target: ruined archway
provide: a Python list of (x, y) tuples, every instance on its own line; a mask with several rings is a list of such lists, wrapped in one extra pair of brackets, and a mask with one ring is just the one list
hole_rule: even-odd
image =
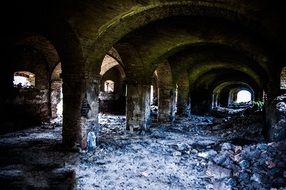
[(124, 115), (125, 113), (125, 97), (126, 99), (125, 92), (125, 83), (126, 77), (125, 72), (122, 65), (123, 65), (122, 61), (119, 55), (115, 49), (113, 47), (113, 54), (106, 55), (102, 63), (100, 75), (101, 75), (101, 83), (99, 97), (99, 112), (104, 113), (108, 113)]
[[(212, 108), (221, 107), (240, 107), (236, 105), (242, 101), (237, 101), (237, 96), (240, 91), (245, 90), (249, 92), (250, 94), (250, 99), (248, 99), (249, 105), (251, 105), (253, 101), (258, 99), (260, 98), (255, 96), (259, 96), (259, 90), (257, 89), (253, 89), (251, 86), (244, 82), (240, 81), (227, 81), (229, 82), (224, 82), (220, 84), (213, 90), (212, 99)], [(241, 107), (248, 106), (246, 104), (242, 103)]]
[(243, 106), (243, 104), (251, 103), (253, 99), (253, 94), (250, 89), (236, 88), (229, 91), (229, 106), (240, 107), (239, 104), (242, 106)]

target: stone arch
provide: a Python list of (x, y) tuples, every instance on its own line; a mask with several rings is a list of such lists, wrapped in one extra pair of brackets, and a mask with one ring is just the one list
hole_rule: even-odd
[(220, 68), (218, 69), (212, 70), (204, 74), (197, 78), (191, 87), (191, 90), (190, 90), (192, 102), (191, 103), (192, 113), (201, 114), (203, 114), (209, 112), (212, 106), (213, 93), (213, 89), (223, 82), (234, 81), (241, 81), (248, 84), (254, 88), (257, 89), (261, 89), (261, 85), (260, 87), (253, 78), (249, 75), (248, 74), (238, 70)]
[[(124, 63), (129, 64), (139, 63), (139, 62), (134, 59), (141, 57), (140, 64), (144, 64), (141, 67), (145, 68), (145, 72), (152, 73), (157, 63), (177, 53), (186, 49), (192, 48), (192, 46), (202, 46), (213, 45), (231, 48), (238, 53), (249, 58), (248, 62), (251, 63), (253, 68), (258, 68), (259, 73), (264, 74), (266, 79), (270, 77), (270, 73), (269, 60), (265, 51), (256, 47), (252, 44), (248, 42), (252, 40), (252, 37), (246, 35), (245, 32), (241, 31), (240, 36), (237, 36), (237, 31), (242, 29), (234, 29), (230, 32), (228, 27), (222, 26), (214, 26), (210, 28), (218, 28), (218, 31), (213, 33), (209, 30), (203, 29), (199, 22), (190, 24), (187, 25), (192, 25), (189, 30), (186, 31), (186, 25), (177, 25), (171, 28), (166, 20), (165, 24), (161, 24), (160, 27), (151, 28), (142, 32), (135, 32), (134, 36), (128, 37), (122, 41), (134, 44), (136, 43), (141, 45), (134, 46), (139, 54), (133, 58), (129, 58), (129, 61)], [(201, 34), (199, 36), (196, 30), (201, 30), (205, 31), (205, 36)], [(141, 39), (140, 35), (144, 36)], [(212, 36), (211, 38), (206, 36)]]
[(222, 45), (209, 43), (205, 44), (197, 44), (187, 49), (175, 54), (168, 59), (172, 64), (174, 69), (178, 70), (179, 72), (184, 70), (188, 70), (190, 77), (191, 84), (197, 77), (201, 73), (212, 69), (216, 69), (216, 67), (229, 67), (231, 64), (235, 67), (239, 68), (250, 75), (254, 77), (258, 83), (266, 85), (267, 81), (267, 75), (265, 71), (254, 62), (243, 55), (243, 53), (235, 51), (230, 47)]
[[(108, 54), (107, 54), (103, 60), (101, 67), (100, 75), (103, 76), (106, 72), (114, 67), (118, 66), (119, 71), (122, 78), (126, 78), (126, 75), (123, 67), (122, 66), (122, 61), (120, 57), (118, 58), (114, 58), (112, 55)], [(119, 61), (121, 62), (118, 62)]]
[(231, 5), (216, 3), (187, 1), (185, 2), (177, 2), (148, 4), (148, 2), (146, 6), (139, 6), (131, 8), (133, 6), (131, 5), (128, 11), (119, 13), (117, 17), (101, 25), (98, 31), (95, 35), (97, 36), (95, 41), (92, 46), (90, 54), (89, 61), (91, 68), (93, 63), (99, 63), (105, 53), (111, 46), (128, 33), (135, 29), (152, 22), (165, 18), (181, 15), (206, 15), (216, 17), (222, 17), (226, 18), (230, 20), (237, 21), (243, 23), (251, 28), (258, 28), (259, 24), (257, 24), (254, 18), (244, 9), (245, 12), (241, 11), (238, 11), (239, 9), (231, 7)]
[[(147, 77), (146, 77), (145, 73), (146, 69), (143, 64), (142, 62), (142, 58), (139, 53), (136, 49), (133, 44), (127, 43), (119, 43), (121, 44), (116, 44), (115, 47), (119, 55), (120, 55), (122, 68), (124, 68), (124, 69), (126, 76), (127, 83), (133, 83), (150, 84), (151, 82), (151, 75)], [(133, 64), (129, 63), (133, 62)]]
[(219, 106), (223, 106), (227, 107), (228, 106), (233, 102), (232, 100), (233, 95), (230, 94), (236, 93), (234, 92), (241, 89), (245, 89), (251, 92), (252, 96), (252, 101), (257, 95), (256, 94), (258, 90), (253, 89), (251, 86), (244, 82), (240, 81), (227, 81), (229, 82), (224, 82), (215, 87), (213, 91), (212, 108), (218, 107)]
[(203, 67), (199, 69), (190, 71), (189, 73), (190, 85), (193, 86), (196, 82), (199, 77), (204, 75), (206, 73), (211, 70), (224, 69), (229, 69), (242, 72), (250, 76), (255, 80), (257, 84), (262, 85), (260, 78), (255, 72), (250, 69), (246, 67), (237, 67), (237, 65), (225, 63), (222, 63), (218, 62), (220, 63), (215, 63), (207, 64), (207, 67)]
[[(29, 8), (26, 8), (27, 14), (23, 14), (23, 17), (15, 19), (13, 26), (5, 28), (6, 39), (3, 39), (3, 43), (6, 44), (5, 55), (6, 60), (13, 55), (13, 51), (11, 51), (17, 43), (30, 36), (42, 36), (39, 41), (35, 43), (35, 46), (43, 51), (43, 55), (48, 54), (46, 49), (39, 43), (44, 38), (51, 43), (58, 54), (61, 62), (63, 71), (62, 75), (63, 79), (63, 94), (65, 102), (63, 108), (63, 143), (69, 147), (74, 145), (75, 143), (82, 144), (81, 113), (81, 106), (84, 95), (83, 90), (85, 82), (84, 79), (85, 74), (84, 71), (84, 61), (82, 52), (82, 48), (76, 34), (74, 32), (68, 23), (61, 18), (56, 18), (52, 16), (47, 19), (44, 17), (48, 15), (40, 14), (37, 20), (41, 20), (41, 22), (35, 22), (34, 17), (37, 17), (36, 13), (32, 11), (34, 14), (32, 15), (28, 13)], [(51, 66), (50, 74), (51, 74), (53, 67)], [(19, 10), (19, 15), (23, 10)], [(30, 42), (34, 40), (27, 40)], [(49, 45), (44, 47), (50, 47)]]
[[(249, 102), (253, 101), (254, 97), (253, 90), (248, 88), (242, 87), (235, 87), (237, 88), (230, 89), (229, 94), (229, 99), (228, 106), (230, 106), (235, 103), (239, 103), (244, 102), (242, 103)], [(240, 92), (244, 92), (244, 91), (248, 93), (249, 97), (248, 97), (247, 101), (243, 100), (244, 101), (240, 100), (238, 99), (243, 97), (238, 96), (242, 93)]]
[[(2, 86), (3, 93), (1, 93), (1, 100), (5, 100), (0, 102), (1, 106), (1, 123), (3, 122), (3, 132), (11, 131), (39, 125), (43, 122), (48, 122), (50, 117), (49, 98), (48, 96), (49, 92), (49, 73), (46, 60), (39, 50), (38, 50), (33, 47), (22, 44), (9, 49), (13, 52), (13, 56), (4, 61), (7, 61), (1, 70), (1, 78), (3, 78), (2, 82), (6, 82), (6, 85)], [(28, 79), (34, 79), (33, 85), (28, 88), (22, 88), (20, 85), (14, 86), (13, 83), (15, 73), (24, 74), (26, 75)], [(6, 120), (9, 120), (12, 127), (5, 126)], [(15, 116), (17, 120), (12, 119)]]

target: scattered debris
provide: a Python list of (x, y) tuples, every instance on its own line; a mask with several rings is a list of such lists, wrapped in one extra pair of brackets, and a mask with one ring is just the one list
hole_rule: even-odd
[[(136, 132), (125, 131), (125, 116), (100, 114), (100, 128), (99, 135), (96, 139), (97, 144), (88, 151), (72, 152), (66, 152), (61, 145), (61, 127), (48, 127), (26, 130), (1, 136), (0, 143), (0, 150), (6, 154), (0, 156), (1, 163), (0, 176), (1, 187), (8, 189), (22, 187), (38, 189), (45, 188), (74, 187), (79, 190), (94, 189), (207, 189), (211, 190), (238, 189), (274, 189), (281, 190), (286, 188), (286, 141), (266, 143), (261, 133), (260, 119), (262, 115), (258, 113), (254, 113), (247, 116), (223, 118), (193, 116), (186, 118), (180, 118), (173, 123), (155, 124), (145, 136)], [(215, 130), (214, 126), (223, 125)], [(230, 128), (223, 126), (231, 124)]]

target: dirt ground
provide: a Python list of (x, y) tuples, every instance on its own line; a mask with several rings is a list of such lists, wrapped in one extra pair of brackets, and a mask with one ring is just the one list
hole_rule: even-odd
[[(252, 125), (251, 121), (244, 129), (240, 126), (228, 126), (240, 120), (220, 119), (205, 117), (193, 116), (189, 118), (180, 118), (173, 123), (159, 124), (153, 124), (149, 132), (130, 132), (125, 130), (125, 116), (106, 115), (100, 114), (100, 120), (101, 128), (95, 149), (91, 151), (83, 150), (72, 152), (65, 151), (61, 146), (61, 127), (49, 124), (36, 128), (0, 136), (1, 163), (0, 174), (0, 184), (8, 189), (62, 189), (74, 188), (79, 190), (102, 189), (161, 189), (243, 189), (285, 189), (286, 168), (280, 164), (286, 163), (284, 144), (275, 147), (272, 143), (265, 143), (261, 133), (262, 129), (259, 124)], [(249, 153), (257, 152), (262, 155), (264, 151), (258, 147), (264, 147), (268, 157), (261, 161), (261, 165), (255, 163), (260, 160), (253, 160)], [(272, 175), (277, 175), (278, 182), (271, 180), (270, 173), (273, 168), (277, 168)], [(266, 165), (260, 171), (264, 172), (265, 176), (259, 177), (260, 173), (254, 169)], [(269, 160), (277, 164), (273, 167), (269, 167)], [(275, 153), (268, 153), (271, 147), (276, 149)]]

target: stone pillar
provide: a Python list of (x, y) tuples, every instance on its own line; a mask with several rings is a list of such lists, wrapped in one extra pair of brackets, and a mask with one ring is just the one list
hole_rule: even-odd
[(279, 96), (272, 101), (270, 105), (268, 115), (267, 114), (268, 119), (268, 123), (269, 131), (268, 136), (270, 141), (278, 141), (285, 140), (286, 136), (286, 95), (282, 95), (280, 96)]
[(80, 74), (77, 74), (63, 73), (63, 130), (62, 128), (63, 143), (66, 147), (71, 148), (75, 145), (80, 145), (82, 144), (81, 115), (81, 109), (82, 103), (84, 96), (84, 87), (85, 83), (84, 76)]
[(97, 136), (99, 135), (100, 127), (99, 122), (98, 124), (99, 106), (99, 93), (100, 89), (101, 75), (96, 75), (90, 74), (86, 76), (87, 82), (86, 91), (84, 99), (82, 106), (82, 112), (81, 110), (82, 115), (81, 119), (82, 123), (82, 147), (85, 148), (87, 147), (87, 138), (89, 133), (91, 133)]
[[(159, 92), (158, 113), (158, 120), (162, 122), (174, 121), (174, 115), (173, 101), (176, 95), (175, 90), (176, 89), (172, 86), (160, 86), (159, 88)], [(175, 103), (174, 105), (176, 105)]]
[(99, 105), (99, 96), (100, 88), (101, 76), (99, 75), (95, 75), (93, 76), (91, 75), (88, 80), (89, 80), (87, 90), (87, 101), (88, 101), (90, 106), (90, 110), (88, 113), (88, 119), (92, 120), (97, 123), (98, 123)]
[(133, 131), (134, 130), (140, 130), (145, 131), (149, 129), (151, 120), (150, 115), (150, 85), (132, 84), (127, 84), (127, 92), (126, 109), (126, 113), (127, 119), (126, 126), (127, 130)]
[(179, 85), (178, 86), (177, 103), (177, 114), (183, 116), (190, 116), (190, 108), (189, 95), (189, 91), (188, 87), (183, 86)]
[[(263, 128), (263, 133), (265, 137), (271, 140), (275, 140), (279, 139), (279, 127), (275, 127), (276, 123), (275, 125), (276, 121), (278, 123), (279, 117), (275, 116), (278, 114), (276, 108), (275, 109), (276, 104), (279, 100), (280, 99), (276, 100), (277, 98), (275, 97), (279, 96), (280, 88), (280, 79), (279, 81), (277, 75), (276, 78), (273, 79), (268, 82), (267, 86), (267, 90), (266, 97), (263, 98), (266, 99), (264, 103), (265, 113), (266, 124), (264, 130)], [(281, 131), (281, 134), (283, 134), (283, 131)]]

